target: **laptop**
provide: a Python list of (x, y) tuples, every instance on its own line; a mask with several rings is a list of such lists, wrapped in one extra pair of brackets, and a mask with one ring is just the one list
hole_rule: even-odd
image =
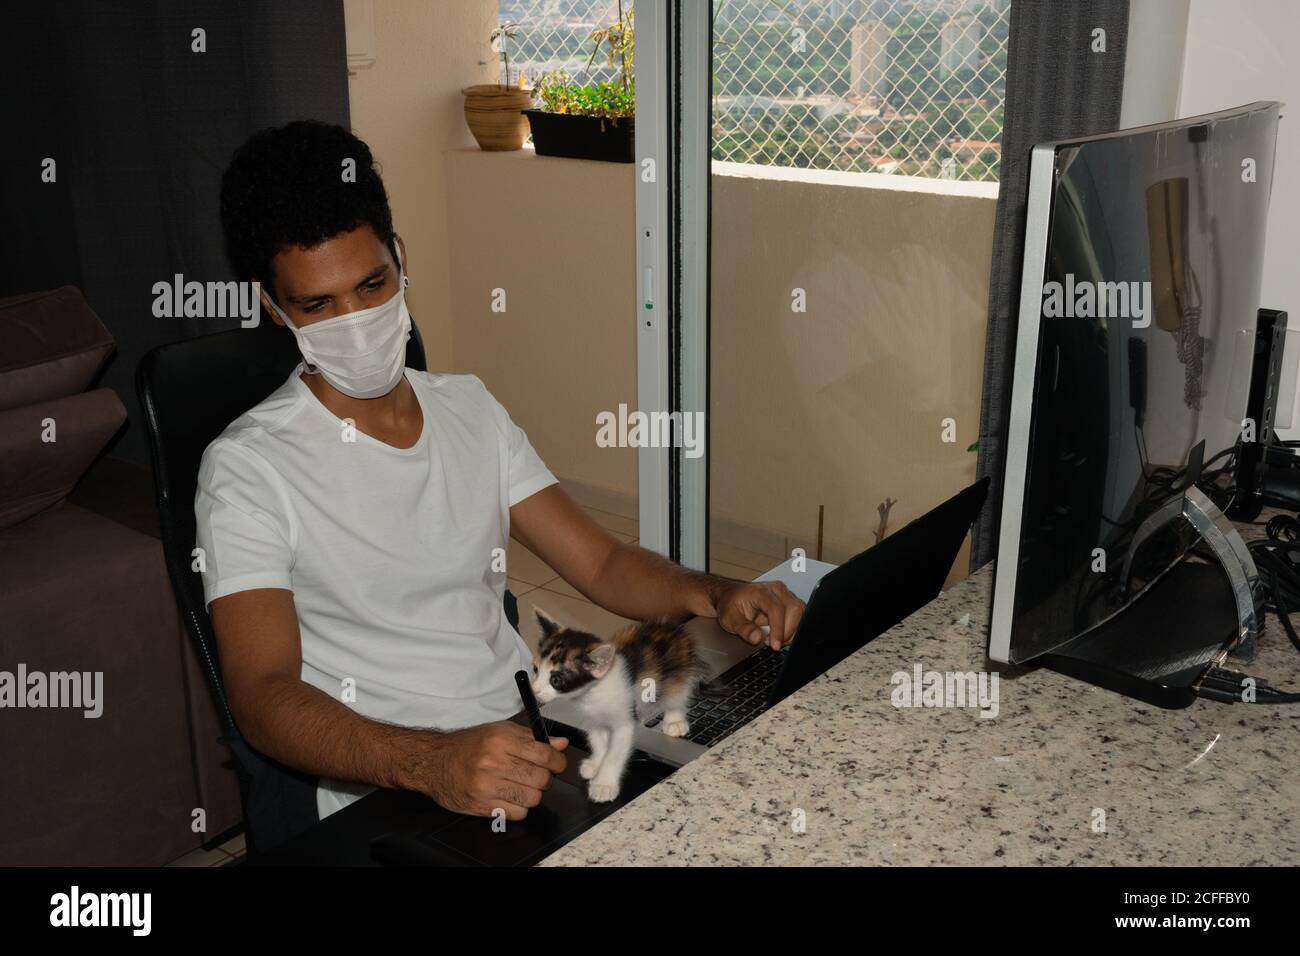
[[(720, 627), (713, 618), (694, 618), (686, 625), (709, 671), (688, 714), (690, 730), (685, 738), (667, 737), (659, 728), (664, 712), (657, 704), (642, 705), (633, 747), (673, 766), (683, 766), (937, 597), (965, 538), (987, 497), (990, 479), (984, 478), (839, 567), (802, 558), (798, 572), (793, 559), (755, 580), (782, 582), (808, 605), (792, 640), (782, 651), (753, 647)], [(580, 728), (584, 719), (573, 704), (561, 698), (542, 708), (544, 718)]]

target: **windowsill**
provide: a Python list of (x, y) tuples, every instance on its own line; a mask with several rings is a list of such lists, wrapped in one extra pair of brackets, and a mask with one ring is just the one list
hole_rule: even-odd
[(514, 158), (525, 157), (531, 159), (538, 158), (531, 143), (526, 143), (521, 149), (515, 150), (492, 151), (484, 150), (476, 145), (453, 147), (447, 150), (446, 153), (471, 154), (479, 154), (485, 157)]
[(630, 172), (636, 169), (635, 163), (620, 163), (564, 157), (537, 156), (533, 144), (525, 143), (519, 150), (491, 151), (483, 150), (476, 145), (449, 148), (444, 151), (444, 155), (477, 155), (489, 162), (511, 162), (515, 161), (532, 162), (543, 164), (569, 164), (575, 168), (596, 166), (601, 167), (610, 167)]

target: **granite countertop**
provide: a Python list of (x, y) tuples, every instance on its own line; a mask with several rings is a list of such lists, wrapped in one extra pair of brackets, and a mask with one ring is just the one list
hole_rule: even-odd
[[(1221, 704), (1203, 700), (1182, 711), (1166, 711), (1040, 668), (1001, 673), (997, 716), (981, 718), (979, 708), (892, 706), (896, 671), (983, 671), (992, 570), (988, 565), (544, 861), (542, 865), (866, 865), (1027, 864), (1138, 865), (1292, 864), (1300, 861), (1300, 705)], [(1241, 668), (1279, 688), (1300, 689), (1300, 657), (1271, 615), (1255, 661)]]

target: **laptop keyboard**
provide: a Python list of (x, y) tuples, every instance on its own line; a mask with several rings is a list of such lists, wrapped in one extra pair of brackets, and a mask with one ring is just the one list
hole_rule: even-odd
[[(706, 686), (688, 711), (689, 731), (685, 738), (707, 747), (719, 742), (764, 710), (768, 696), (786, 660), (787, 651), (764, 649), (747, 658), (716, 680), (717, 690), (711, 690)], [(644, 723), (646, 727), (654, 727), (662, 722), (662, 712)]]

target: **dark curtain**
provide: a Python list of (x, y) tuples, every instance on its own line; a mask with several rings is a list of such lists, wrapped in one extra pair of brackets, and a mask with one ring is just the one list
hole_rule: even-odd
[[(233, 278), (225, 261), (218, 211), (219, 179), (235, 148), (255, 130), (303, 117), (349, 125), (343, 0), (151, 0), (60, 0), (14, 6), (6, 11), (7, 51), (0, 69), (4, 147), (0, 152), (0, 296), (76, 284), (116, 339), (117, 351), (97, 384), (115, 389), (131, 417), (108, 454), (148, 467), (148, 453), (132, 378), (141, 355), (157, 345), (237, 325), (239, 319), (155, 318), (153, 285), (181, 273), (186, 281), (225, 281)], [(41, 182), (42, 162), (55, 159), (57, 181)], [(195, 29), (205, 31), (205, 52), (193, 51)]]
[[(1127, 42), (1129, 0), (1080, 0), (1066, 4), (1057, 0), (1011, 0), (1006, 88), (1002, 141), (999, 197), (996, 211), (978, 454), (978, 475), (992, 477), (988, 506), (974, 527), (970, 567), (975, 570), (996, 556), (1008, 412), (1024, 247), (1023, 242), (1030, 155), (1034, 144), (1118, 129)], [(1104, 29), (1105, 52), (1094, 52), (1094, 30)]]

